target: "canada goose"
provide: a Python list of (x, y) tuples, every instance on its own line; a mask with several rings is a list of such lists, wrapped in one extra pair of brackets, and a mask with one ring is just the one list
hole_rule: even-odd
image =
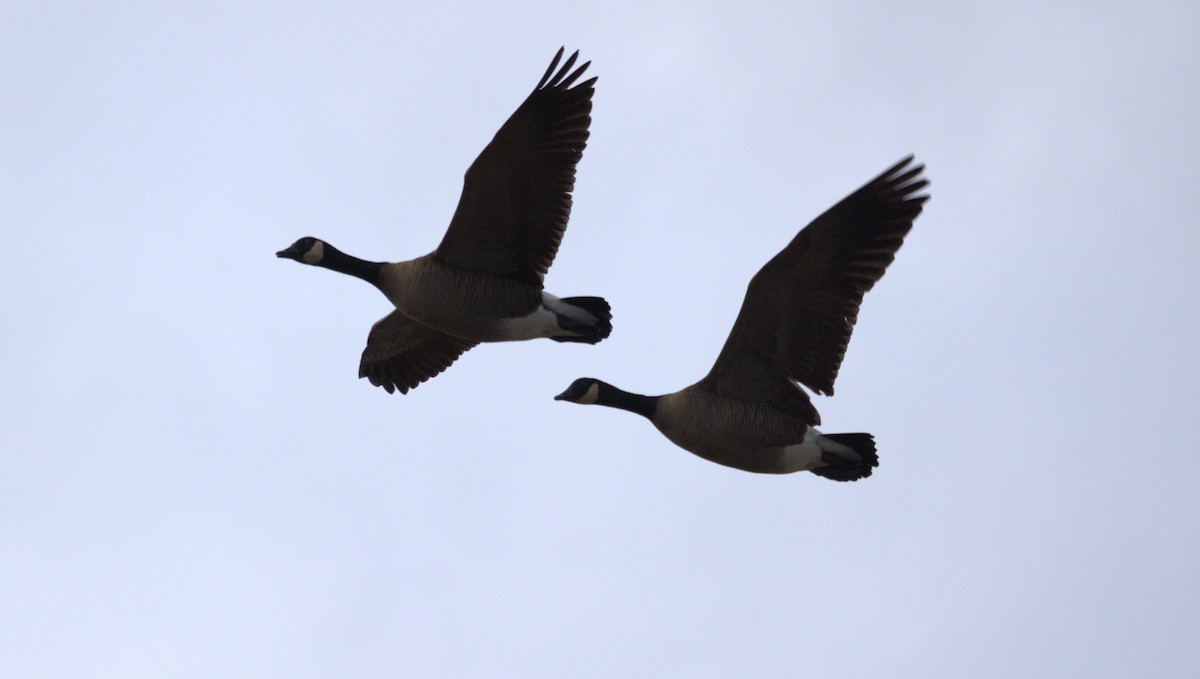
[(561, 47), (535, 89), (508, 119), (466, 172), (462, 194), (445, 236), (434, 252), (411, 260), (393, 263), (370, 262), (348, 255), (313, 237), (301, 238), (277, 256), (355, 276), (375, 285), (397, 309), (373, 325), (360, 361), (359, 375), (392, 393), (397, 388), (402, 394), (442, 372), (466, 351), (480, 343), (548, 337), (554, 341), (596, 344), (611, 334), (611, 306), (601, 297), (558, 298), (543, 290), (543, 279), (555, 256), (569, 218), (576, 167), (588, 140), (595, 77), (571, 87), (590, 65), (590, 61), (571, 71), (579, 55), (575, 51), (555, 73), (563, 54)]
[(852, 481), (869, 476), (878, 463), (874, 440), (870, 433), (822, 434), (814, 428), (821, 420), (807, 393), (798, 386), (797, 381), (819, 394), (831, 394), (863, 297), (883, 275), (929, 195), (914, 195), (929, 183), (920, 177), (924, 165), (909, 166), (913, 159), (910, 155), (812, 221), (751, 279), (740, 313), (722, 350), (707, 377), (682, 390), (661, 396), (635, 395), (593, 378), (580, 378), (554, 399), (619, 408), (647, 417), (661, 433), (677, 445), (707, 460), (749, 472), (786, 473), (806, 470), (837, 481)]

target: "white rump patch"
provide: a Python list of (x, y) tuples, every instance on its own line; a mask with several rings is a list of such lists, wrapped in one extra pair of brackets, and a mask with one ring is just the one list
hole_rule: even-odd
[(522, 317), (504, 319), (499, 327), (499, 332), (505, 340), (524, 340), (551, 336), (562, 334), (558, 327), (556, 316), (550, 311), (539, 306), (534, 312)]
[(324, 252), (324, 246), (323, 242), (319, 240), (315, 240), (314, 244), (309, 249), (302, 257), (305, 263), (312, 265), (317, 264), (323, 260)]
[(829, 440), (813, 427), (809, 427), (806, 431), (802, 442), (784, 447), (783, 464), (787, 472), (805, 471), (824, 466), (821, 456), (823, 450), (832, 450), (837, 452), (839, 448), (851, 451), (847, 447)]
[(542, 292), (542, 305), (527, 316), (505, 319), (499, 330), (505, 340), (522, 340), (547, 337), (574, 336), (578, 334), (563, 330), (558, 323), (558, 314), (592, 324), (598, 320), (591, 314), (579, 308), (566, 303), (551, 294)]
[(557, 314), (571, 318), (589, 324), (596, 323), (599, 319), (592, 314), (583, 309), (564, 302), (559, 298), (543, 291), (542, 296), (542, 304)]

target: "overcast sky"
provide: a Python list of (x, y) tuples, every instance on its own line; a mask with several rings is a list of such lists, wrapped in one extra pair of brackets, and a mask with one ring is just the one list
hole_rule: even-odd
[[(1041, 1), (970, 3), (456, 3), (5, 3), (0, 9), (0, 371), (0, 675), (7, 677), (631, 677), (1196, 676), (1200, 619), (1200, 449), (1196, 440), (1200, 289), (1200, 3), (1074, 3)], [(390, 395), (356, 378), (360, 350), (389, 303), (361, 281), (275, 259), (274, 252), (309, 234), (369, 260), (411, 259), (437, 246), (455, 206), (466, 167), (535, 84), (559, 45), (581, 50), (597, 82), (591, 140), (579, 168), (574, 213), (546, 288), (557, 295), (604, 295), (614, 306), (614, 334), (597, 347), (540, 341), (478, 347), (408, 396)], [(577, 376), (595, 376), (641, 394), (673, 392), (707, 373), (736, 315), (749, 278), (810, 219), (909, 152), (927, 165), (932, 198), (884, 279), (866, 298), (833, 398), (816, 398), (827, 431), (872, 431), (882, 460), (871, 479), (842, 485), (807, 474), (761, 477), (711, 464), (669, 444), (641, 417), (551, 400)]]

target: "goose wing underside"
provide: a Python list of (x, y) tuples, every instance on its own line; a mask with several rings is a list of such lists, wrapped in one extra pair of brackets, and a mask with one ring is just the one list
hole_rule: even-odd
[(466, 172), (463, 190), (455, 213), (436, 254), (443, 262), (514, 279), (539, 286), (553, 261), (567, 225), (572, 203), (576, 167), (588, 140), (595, 77), (571, 87), (591, 62), (572, 70), (579, 53), (573, 53), (556, 73), (563, 52), (561, 48), (536, 88), (503, 125)]
[(445, 370), (463, 353), (478, 343), (451, 336), (415, 322), (397, 310), (378, 321), (372, 328), (360, 361), (359, 378), (366, 377), (373, 385), (382, 387), (389, 393), (399, 390), (402, 395)]
[(723, 395), (754, 401), (769, 401), (796, 415), (815, 419), (816, 413), (806, 393), (795, 385), (799, 382), (818, 394), (831, 394), (864, 296), (884, 274), (929, 195), (916, 195), (929, 184), (921, 175), (924, 168), (907, 157), (812, 221), (751, 279), (741, 311), (722, 350), (706, 380), (710, 387)]

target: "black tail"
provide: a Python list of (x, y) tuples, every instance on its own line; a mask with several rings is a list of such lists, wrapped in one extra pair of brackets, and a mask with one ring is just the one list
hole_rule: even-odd
[(867, 433), (851, 433), (847, 434), (823, 434), (826, 439), (850, 448), (857, 454), (857, 459), (831, 451), (822, 451), (822, 459), (828, 465), (811, 470), (814, 474), (837, 481), (853, 481), (871, 476), (874, 467), (878, 467), (878, 457), (873, 436)]
[(573, 336), (550, 337), (555, 341), (564, 342), (581, 342), (591, 344), (595, 344), (608, 337), (612, 330), (611, 317), (611, 307), (607, 301), (599, 297), (568, 297), (559, 301), (578, 308), (595, 318), (586, 321), (559, 313), (557, 317), (559, 326), (565, 330), (580, 334)]

